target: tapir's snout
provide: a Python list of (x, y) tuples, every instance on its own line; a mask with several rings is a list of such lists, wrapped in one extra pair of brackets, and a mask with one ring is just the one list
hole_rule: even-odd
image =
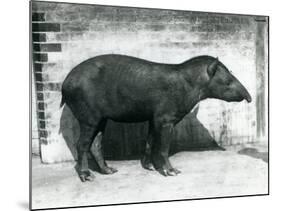
[(236, 90), (237, 90), (241, 98), (241, 100), (244, 100), (245, 99), (249, 104), (252, 100), (252, 98), (247, 89), (237, 80), (233, 83), (235, 83)]

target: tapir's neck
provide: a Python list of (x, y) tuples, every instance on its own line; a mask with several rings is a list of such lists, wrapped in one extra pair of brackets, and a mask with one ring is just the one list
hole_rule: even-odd
[(186, 114), (190, 112), (194, 107), (194, 106), (202, 100), (206, 99), (208, 96), (208, 86), (210, 78), (209, 77), (207, 73), (207, 68), (209, 63), (210, 58), (208, 56), (206, 60), (205, 56), (204, 58), (192, 59), (183, 63), (177, 65), (178, 72), (180, 76), (181, 79), (179, 83), (181, 83), (184, 88), (185, 95), (184, 98), (184, 109)]
[(206, 99), (206, 93), (205, 95), (204, 90), (196, 87), (196, 88), (191, 90), (190, 92), (186, 94), (184, 102), (185, 102), (185, 105), (186, 113), (188, 113), (192, 110), (194, 106), (202, 100)]
[(194, 75), (197, 77), (189, 77), (186, 75), (182, 75), (182, 80), (181, 81), (185, 91), (183, 92), (185, 93), (184, 100), (184, 106), (186, 111), (184, 112), (188, 113), (191, 111), (194, 106), (202, 100), (206, 99), (208, 97), (208, 93), (207, 84), (205, 81), (199, 81), (204, 79), (200, 74)]

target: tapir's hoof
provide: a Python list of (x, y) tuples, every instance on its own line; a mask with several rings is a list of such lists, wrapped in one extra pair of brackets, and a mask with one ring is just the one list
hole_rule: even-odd
[(141, 163), (143, 168), (148, 170), (153, 171), (154, 169), (152, 163), (145, 163), (143, 162)]
[(109, 167), (107, 166), (101, 169), (101, 171), (102, 174), (112, 174), (117, 172), (118, 170), (112, 167)]
[(177, 174), (180, 174), (181, 172), (181, 171), (175, 168), (170, 169)]
[(158, 172), (164, 176), (175, 176), (180, 173), (180, 171), (174, 168), (170, 169), (162, 168), (157, 169)]
[(154, 169), (152, 164), (150, 160), (149, 160), (145, 157), (141, 160), (141, 164), (143, 168), (148, 170), (153, 171)]
[(148, 170), (153, 171), (154, 169), (152, 163), (147, 163), (149, 164), (143, 165), (143, 169), (144, 168)]
[(83, 182), (90, 181), (90, 182), (94, 180), (94, 176), (89, 172), (91, 171), (83, 171), (79, 173), (80, 180)]

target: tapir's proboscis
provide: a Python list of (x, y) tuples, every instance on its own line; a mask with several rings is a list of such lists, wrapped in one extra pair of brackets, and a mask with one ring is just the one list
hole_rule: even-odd
[(98, 133), (103, 133), (108, 119), (118, 122), (149, 122), (149, 132), (147, 138), (147, 144), (145, 153), (141, 161), (143, 167), (150, 170), (154, 169), (163, 175), (168, 176), (178, 175), (180, 171), (173, 167), (168, 158), (170, 142), (174, 127), (200, 101), (207, 98), (215, 98), (230, 102), (246, 100), (251, 103), (251, 97), (246, 89), (217, 58), (209, 56), (198, 56), (179, 64), (169, 64), (157, 63), (129, 56), (109, 54), (91, 58), (77, 65), (68, 75), (62, 84), (62, 100), (61, 105), (67, 104), (78, 121), (80, 126), (80, 136), (77, 143), (78, 161), (78, 171), (81, 181), (89, 181), (93, 178), (88, 168), (87, 154), (92, 148), (92, 153), (102, 173), (111, 174), (118, 170), (108, 166), (103, 157), (101, 146), (101, 136), (96, 137)]

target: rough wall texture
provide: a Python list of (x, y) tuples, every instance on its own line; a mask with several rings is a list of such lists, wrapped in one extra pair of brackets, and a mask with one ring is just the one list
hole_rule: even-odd
[(32, 94), (31, 98), (32, 102), (31, 104), (32, 114), (32, 132), (31, 136), (32, 146), (32, 154), (37, 155), (41, 154), (40, 153), (39, 135), (38, 127), (37, 120), (38, 122), (37, 113), (36, 96), (35, 89), (34, 74), (32, 74)]
[[(267, 25), (267, 21), (264, 17), (261, 22), (257, 22), (255, 16), (244, 16), (180, 11), (156, 10), (85, 5), (32, 2), (32, 17), (34, 74), (36, 82), (36, 93), (38, 122), (41, 148), (41, 154), (43, 162), (55, 162), (69, 160), (75, 158), (75, 141), (79, 135), (79, 126), (67, 107), (59, 108), (61, 98), (60, 89), (62, 82), (71, 69), (84, 60), (98, 55), (112, 53), (129, 55), (157, 62), (170, 63), (178, 63), (199, 55), (211, 55), (219, 58), (247, 88), (253, 97), (252, 104), (240, 103), (228, 103), (217, 100), (206, 100), (200, 103), (199, 111), (196, 117), (198, 124), (186, 118), (187, 124), (182, 123), (177, 126), (177, 134), (178, 140), (185, 139), (188, 133), (190, 139), (201, 140), (200, 132), (202, 128), (221, 145), (237, 144), (258, 141), (266, 136), (266, 130), (267, 126), (265, 108), (266, 96), (261, 97), (265, 91), (266, 79), (265, 51), (266, 44), (262, 45), (265, 41), (267, 31), (259, 28), (258, 24)], [(114, 127), (117, 132), (118, 127), (111, 122), (107, 128)], [(145, 125), (139, 127), (138, 132), (146, 131)], [(107, 132), (107, 144), (113, 139)], [(258, 57), (263, 59), (260, 63), (256, 62)], [(265, 113), (265, 115), (257, 114), (257, 110)]]

